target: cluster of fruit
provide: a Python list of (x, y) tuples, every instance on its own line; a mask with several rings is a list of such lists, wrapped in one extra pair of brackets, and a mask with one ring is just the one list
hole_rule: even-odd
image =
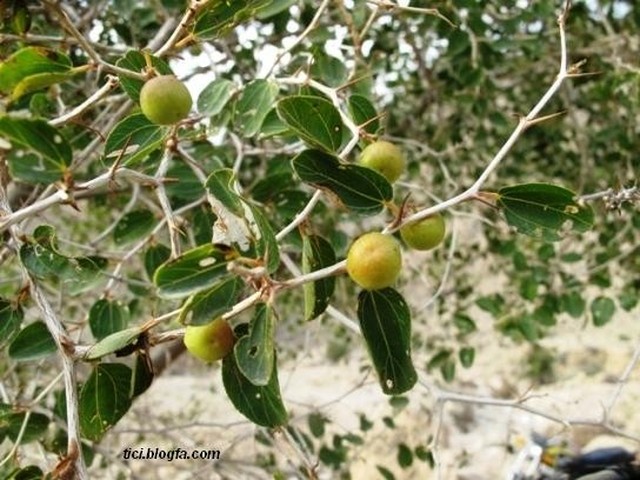
[[(371, 232), (363, 235), (353, 242), (347, 256), (347, 271), (352, 280), (364, 289), (375, 290), (388, 287), (395, 283), (402, 267), (402, 256), (399, 243), (393, 236), (375, 232)], [(390, 183), (394, 183), (400, 176), (404, 170), (405, 164), (404, 156), (398, 147), (388, 141), (378, 141), (369, 145), (363, 150), (359, 160), (361, 165), (374, 169), (386, 178)], [(402, 239), (410, 248), (423, 251), (433, 249), (443, 241), (446, 231), (444, 219), (439, 213), (422, 220), (405, 225), (400, 230), (400, 235)]]
[[(353, 281), (365, 290), (376, 290), (389, 287), (396, 282), (402, 267), (402, 255), (399, 242), (391, 235), (378, 232), (371, 232), (363, 235), (355, 240), (348, 251), (346, 265), (347, 273)], [(184, 119), (191, 112), (192, 100), (187, 87), (173, 75), (155, 76), (144, 84), (140, 92), (140, 104), (143, 114), (153, 123), (163, 125), (173, 125)], [(223, 358), (234, 348), (234, 333), (226, 320), (219, 318), (209, 324), (201, 326), (187, 326), (184, 337), (184, 342), (188, 350), (195, 356), (205, 361), (210, 362)], [(364, 148), (359, 159), (359, 164), (377, 171), (392, 184), (398, 180), (405, 168), (405, 159), (400, 149), (392, 143), (380, 140), (373, 143)], [(444, 239), (446, 228), (442, 215), (436, 214), (423, 220), (405, 225), (399, 231), (401, 239), (411, 248), (418, 250), (429, 250), (439, 245)]]

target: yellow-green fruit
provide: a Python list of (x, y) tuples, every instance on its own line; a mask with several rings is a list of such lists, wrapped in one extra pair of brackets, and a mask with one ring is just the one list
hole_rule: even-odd
[(375, 232), (363, 235), (354, 241), (348, 252), (346, 265), (347, 271), (352, 280), (366, 290), (376, 290), (388, 287), (394, 284), (401, 270), (402, 262), (400, 246), (397, 240), (391, 236)]
[(446, 230), (444, 218), (438, 213), (423, 220), (404, 226), (400, 229), (400, 234), (404, 242), (410, 247), (417, 250), (429, 250), (439, 245), (443, 240), (445, 236)]
[(142, 112), (152, 123), (163, 125), (171, 125), (176, 123), (185, 118), (190, 112), (192, 105), (192, 99), (188, 90), (184, 84), (173, 75), (165, 75), (152, 78), (144, 84), (140, 92), (140, 104)]
[(359, 161), (361, 165), (375, 170), (385, 177), (391, 183), (395, 182), (405, 170), (405, 160), (402, 152), (398, 147), (391, 143), (386, 141), (378, 141), (367, 146), (362, 152)]
[(235, 340), (233, 331), (227, 321), (219, 318), (208, 324), (200, 326), (187, 326), (183, 340), (186, 347), (189, 352), (196, 357), (206, 362), (212, 362), (220, 359), (224, 357), (232, 351)]

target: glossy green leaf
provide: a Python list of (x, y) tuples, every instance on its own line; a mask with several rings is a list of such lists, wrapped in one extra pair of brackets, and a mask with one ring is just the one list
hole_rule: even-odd
[(28, 183), (51, 183), (60, 179), (66, 171), (72, 160), (72, 149), (62, 134), (55, 128), (49, 125), (45, 121), (36, 119), (16, 118), (5, 116), (0, 118), (0, 135), (6, 138), (11, 144), (14, 149), (9, 157), (9, 166), (13, 176)]
[(132, 345), (138, 341), (138, 339), (143, 332), (143, 330), (140, 326), (136, 326), (115, 332), (103, 338), (87, 350), (84, 356), (85, 360), (94, 360), (118, 351), (124, 348)]
[(234, 346), (234, 354), (238, 368), (246, 379), (255, 386), (265, 386), (269, 383), (275, 363), (275, 348), (274, 343), (275, 321), (275, 313), (270, 305), (259, 304), (249, 326), (249, 334), (241, 337)]
[(365, 125), (363, 130), (371, 134), (376, 134), (380, 127), (379, 121), (377, 118), (378, 114), (375, 108), (367, 98), (361, 95), (351, 95), (348, 100), (348, 107), (351, 115), (356, 124), (360, 126)]
[(20, 249), (20, 259), (30, 273), (40, 278), (56, 278), (62, 281), (68, 293), (74, 295), (85, 291), (103, 280), (101, 273), (108, 263), (106, 259), (98, 256), (73, 258), (62, 255), (56, 250), (55, 231), (49, 225), (41, 225), (34, 230), (34, 242), (24, 243)]
[(227, 275), (227, 262), (235, 256), (235, 251), (209, 244), (197, 247), (186, 252), (177, 258), (159, 266), (154, 275), (154, 283), (158, 289), (158, 295), (165, 298), (182, 298), (207, 289), (213, 286), (222, 278)]
[(29, 272), (39, 278), (48, 278), (62, 276), (70, 267), (70, 259), (48, 248), (38, 244), (32, 243), (25, 243), (20, 248), (20, 260)]
[[(9, 438), (12, 442), (16, 442), (26, 417), (26, 412), (22, 411), (18, 411), (8, 404), (0, 404), (0, 443), (5, 438)], [(20, 441), (22, 445), (42, 438), (45, 434), (49, 425), (50, 421), (46, 415), (39, 413), (31, 412)]]
[(108, 264), (108, 260), (102, 257), (94, 256), (89, 257), (84, 257), (70, 258), (66, 268), (62, 273), (62, 278), (65, 288), (70, 295), (77, 295), (95, 287), (105, 280), (103, 272)]
[(231, 169), (220, 169), (213, 172), (206, 181), (206, 186), (214, 211), (218, 217), (219, 221), (223, 226), (219, 229), (224, 237), (217, 239), (214, 234), (214, 241), (237, 245), (241, 252), (246, 252), (252, 243), (255, 247), (255, 253), (266, 262), (266, 267), (269, 272), (275, 271), (279, 264), (279, 249), (275, 234), (268, 220), (257, 207), (249, 203), (236, 193), (234, 188), (235, 178)]
[(410, 353), (411, 345), (411, 318), (409, 309), (404, 299), (398, 292), (391, 288), (381, 290), (363, 291), (359, 294), (357, 312), (363, 336), (373, 361), (384, 394), (395, 395), (403, 393), (411, 389), (417, 381), (417, 375), (412, 362)]
[(184, 161), (171, 166), (167, 172), (166, 177), (171, 180), (165, 184), (165, 189), (172, 202), (179, 204), (196, 201), (205, 195), (205, 190), (201, 180), (195, 174), (192, 169)]
[(26, 467), (13, 470), (9, 475), (6, 480), (42, 480), (45, 476), (44, 472), (37, 466), (31, 465)]
[(318, 150), (305, 150), (293, 159), (293, 168), (300, 179), (304, 182), (332, 193), (348, 208), (364, 215), (371, 215), (379, 213), (383, 209), (385, 202), (392, 201), (393, 193), (391, 185), (383, 176), (371, 169), (357, 165), (341, 163), (336, 157)]
[(144, 265), (148, 278), (153, 279), (154, 274), (159, 266), (169, 260), (171, 253), (170, 248), (162, 244), (151, 245), (145, 252)]
[(278, 378), (277, 367), (274, 363), (269, 381), (266, 386), (257, 386), (250, 382), (242, 373), (236, 363), (235, 355), (227, 355), (222, 361), (222, 379), (228, 397), (236, 409), (251, 421), (259, 425), (272, 428), (286, 424), (288, 416), (282, 400)]
[(127, 213), (119, 220), (114, 229), (113, 234), (113, 238), (116, 245), (123, 245), (142, 238), (154, 229), (156, 220), (152, 212), (148, 210), (134, 210)]
[(284, 123), (302, 139), (313, 147), (317, 147), (332, 153), (337, 152), (341, 145), (343, 133), (343, 124), (339, 113), (335, 106), (329, 101), (317, 96), (290, 96), (279, 101), (276, 107), (278, 115)]
[(57, 351), (56, 343), (50, 333), (46, 326), (43, 322), (39, 321), (30, 324), (25, 327), (18, 333), (9, 346), (8, 351), (10, 357), (15, 360), (20, 361), (24, 361), (37, 360), (49, 356)]
[(93, 337), (97, 340), (101, 340), (113, 333), (120, 331), (126, 328), (129, 320), (129, 312), (127, 307), (117, 300), (101, 299), (93, 304), (89, 311), (89, 324)]
[(31, 13), (27, 5), (27, 0), (13, 0), (12, 5), (10, 23), (11, 28), (14, 33), (18, 35), (24, 35), (28, 33), (32, 24), (32, 18)]
[(220, 113), (233, 95), (236, 88), (235, 84), (231, 81), (224, 78), (218, 78), (207, 85), (200, 94), (197, 100), (197, 108), (199, 113), (205, 116), (214, 116)]
[(530, 183), (502, 188), (498, 193), (498, 206), (504, 210), (506, 220), (512, 226), (516, 228), (518, 232), (547, 241), (558, 241), (569, 232), (585, 232), (593, 226), (594, 214), (590, 207), (576, 201), (576, 195), (569, 190), (554, 185), (542, 183)]
[(258, 256), (264, 260), (268, 272), (272, 273), (276, 271), (280, 264), (280, 255), (278, 243), (273, 229), (265, 214), (255, 206), (251, 205), (250, 208), (255, 226), (252, 230), (256, 239), (256, 248)]
[(0, 297), (0, 348), (3, 348), (7, 343), (11, 341), (19, 330), (24, 316), (22, 308), (17, 305), (13, 305), (12, 302)]
[[(131, 50), (116, 62), (117, 66), (123, 68), (139, 73), (144, 73), (147, 66), (147, 58), (139, 51), (135, 50)], [(134, 102), (138, 103), (140, 91), (145, 82), (126, 75), (119, 75), (120, 84), (125, 91)], [(173, 71), (164, 59), (149, 55), (151, 64), (156, 71), (161, 75), (172, 75)]]
[(278, 92), (278, 87), (276, 83), (262, 79), (256, 79), (246, 85), (243, 90), (235, 106), (234, 119), (234, 123), (244, 137), (251, 137), (258, 133), (263, 122), (272, 107)]
[(140, 353), (136, 356), (136, 360), (132, 374), (133, 375), (132, 382), (132, 397), (134, 398), (144, 393), (151, 385), (154, 378), (154, 374), (151, 363), (145, 360), (147, 353)]
[(275, 108), (272, 108), (266, 116), (262, 124), (258, 138), (262, 140), (291, 133), (288, 126), (280, 119)]
[(271, 0), (235, 0), (218, 2), (220, 1), (209, 2), (207, 6), (200, 11), (193, 26), (193, 34), (203, 40), (209, 40), (219, 38), (225, 36), (237, 25), (255, 17), (259, 10), (269, 4)]
[(228, 311), (237, 301), (245, 283), (238, 276), (223, 280), (209, 289), (190, 296), (184, 304), (180, 313), (179, 322), (190, 325), (204, 325)]
[(590, 309), (594, 325), (597, 326), (603, 326), (611, 320), (616, 310), (616, 306), (614, 302), (611, 298), (603, 296), (599, 296), (591, 302)]
[(241, 217), (245, 215), (245, 209), (243, 201), (234, 189), (235, 177), (233, 171), (227, 168), (222, 168), (211, 173), (207, 179), (205, 186), (209, 194), (211, 195), (227, 209), (236, 216)]
[(17, 100), (25, 95), (65, 81), (71, 79), (75, 73), (72, 69), (64, 73), (53, 73), (49, 72), (32, 75), (21, 80), (14, 88), (11, 96), (12, 100)]
[(60, 52), (40, 47), (31, 46), (19, 50), (0, 63), (0, 91), (6, 94), (10, 94), (17, 85), (23, 80), (31, 76), (41, 74), (63, 73), (71, 69), (72, 65), (71, 61), (67, 56)]
[(266, 1), (266, 5), (257, 11), (256, 18), (263, 20), (269, 18), (278, 14), (284, 11), (297, 2), (297, 0), (271, 0), (267, 2)]
[(112, 129), (106, 141), (105, 148), (105, 154), (108, 160), (112, 163), (119, 159), (121, 164), (131, 166), (139, 163), (145, 159), (154, 151), (162, 147), (162, 143), (169, 128), (154, 124), (147, 119), (145, 115), (141, 114), (134, 114), (123, 119)]
[[(303, 237), (302, 262), (302, 271), (306, 274), (332, 265), (336, 263), (336, 257), (332, 245), (322, 237), (313, 235)], [(303, 285), (305, 305), (305, 320), (309, 321), (319, 316), (325, 311), (329, 304), (335, 288), (335, 277), (328, 277), (316, 281), (307, 283)]]
[(108, 430), (115, 425), (118, 421), (127, 411), (131, 404), (131, 384), (132, 372), (130, 368), (120, 363), (101, 363), (95, 366), (90, 376), (83, 385), (79, 397), (80, 423), (81, 431), (84, 437), (93, 441), (99, 441)]
[(314, 55), (313, 63), (311, 66), (311, 74), (313, 78), (317, 78), (321, 80), (321, 82), (330, 87), (337, 88), (343, 85), (348, 80), (349, 72), (343, 61), (335, 57), (320, 51)]

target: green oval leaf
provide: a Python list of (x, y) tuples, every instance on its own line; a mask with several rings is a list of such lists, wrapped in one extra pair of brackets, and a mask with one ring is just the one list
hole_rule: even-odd
[(143, 332), (143, 329), (139, 326), (115, 332), (103, 338), (98, 342), (89, 348), (84, 355), (84, 359), (89, 360), (94, 360), (118, 351), (135, 343)]
[(262, 140), (291, 133), (288, 126), (280, 119), (275, 108), (272, 108), (268, 113), (265, 118), (261, 126), (260, 133), (258, 137), (261, 141)]
[(253, 205), (250, 205), (250, 208), (255, 226), (252, 231), (256, 239), (256, 252), (259, 257), (263, 259), (268, 272), (272, 273), (276, 271), (280, 264), (280, 253), (278, 243), (273, 229), (269, 221), (260, 209)]
[(264, 259), (269, 272), (275, 271), (279, 265), (279, 248), (273, 229), (266, 217), (259, 209), (237, 194), (234, 188), (235, 177), (231, 169), (218, 169), (209, 176), (205, 185), (209, 194), (209, 200), (218, 219), (219, 230), (223, 237), (216, 240), (224, 243), (237, 245), (241, 251), (246, 252), (253, 243), (256, 255)]
[(331, 102), (321, 97), (313, 96), (290, 96), (279, 101), (276, 107), (279, 117), (286, 124), (302, 139), (313, 147), (317, 147), (332, 153), (337, 152), (342, 144), (343, 126), (339, 112)]
[(380, 128), (380, 124), (377, 118), (378, 114), (375, 108), (367, 98), (361, 95), (351, 95), (348, 100), (348, 107), (351, 115), (356, 124), (360, 126), (364, 125), (363, 130), (371, 134), (376, 134)]
[(238, 217), (242, 217), (245, 212), (244, 205), (241, 198), (236, 192), (233, 186), (235, 181), (233, 170), (226, 168), (216, 170), (210, 174), (206, 181), (205, 186), (209, 194), (213, 196), (222, 206)]
[(200, 94), (197, 101), (197, 106), (198, 112), (205, 116), (213, 116), (220, 113), (232, 96), (236, 87), (232, 81), (222, 78), (218, 78), (207, 85)]
[(233, 0), (235, 1), (213, 2), (209, 2), (199, 13), (193, 26), (193, 34), (203, 40), (208, 40), (223, 37), (239, 24), (254, 17), (260, 9), (269, 4), (272, 0)]
[[(143, 73), (147, 65), (147, 61), (145, 55), (135, 50), (131, 50), (116, 62), (116, 66), (138, 73)], [(125, 91), (134, 102), (138, 103), (140, 91), (145, 82), (126, 75), (119, 75), (120, 84)], [(161, 75), (172, 75), (173, 72), (169, 65), (162, 59), (149, 54), (152, 67)]]
[(166, 177), (171, 180), (165, 184), (165, 189), (173, 204), (175, 202), (179, 206), (183, 203), (196, 201), (203, 196), (205, 192), (202, 183), (187, 164), (181, 162), (171, 166), (167, 172)]
[(156, 220), (152, 212), (148, 210), (134, 210), (127, 213), (119, 220), (114, 229), (113, 234), (113, 238), (116, 245), (123, 245), (139, 239), (143, 237), (153, 230)]
[(274, 366), (275, 358), (274, 336), (275, 326), (275, 313), (270, 305), (259, 304), (249, 326), (249, 334), (241, 337), (234, 346), (234, 354), (238, 368), (249, 382), (257, 386), (265, 386), (269, 383)]
[[(302, 262), (302, 271), (306, 274), (332, 265), (336, 263), (336, 257), (332, 245), (322, 237), (313, 235), (303, 237)], [(335, 277), (328, 277), (316, 281), (304, 284), (303, 288), (304, 292), (305, 308), (305, 320), (309, 321), (317, 317), (324, 312), (329, 304), (335, 288)]]
[(55, 128), (49, 125), (45, 121), (37, 119), (15, 118), (5, 116), (0, 118), (0, 134), (12, 143), (13, 150), (9, 158), (9, 167), (13, 176), (28, 183), (52, 183), (60, 179), (66, 171), (72, 160), (72, 148), (61, 133)]
[(363, 291), (359, 294), (357, 312), (363, 336), (373, 361), (383, 392), (389, 395), (395, 395), (403, 393), (411, 389), (417, 381), (417, 375), (412, 362), (410, 353), (411, 345), (411, 319), (409, 309), (404, 299), (398, 292), (391, 288), (381, 290)]
[(459, 358), (461, 363), (463, 367), (468, 368), (472, 366), (474, 362), (475, 358), (475, 349), (472, 347), (464, 347), (459, 350)]
[(133, 372), (132, 385), (132, 398), (135, 398), (145, 392), (151, 385), (154, 378), (154, 374), (151, 362), (147, 361), (146, 353), (144, 354), (140, 353), (136, 356), (136, 360)]
[(234, 277), (220, 282), (210, 289), (198, 293), (188, 298), (184, 304), (180, 313), (179, 320), (182, 323), (192, 325), (203, 325), (207, 324), (227, 311), (235, 304), (244, 286), (244, 282), (239, 277)]
[(105, 299), (101, 299), (93, 304), (89, 312), (89, 324), (92, 334), (96, 340), (101, 340), (113, 333), (120, 331), (126, 328), (129, 320), (129, 313), (128, 308), (118, 301)]
[(74, 73), (72, 70), (68, 72), (60, 73), (53, 73), (49, 72), (32, 75), (21, 80), (14, 88), (11, 96), (12, 100), (17, 100), (27, 94), (67, 80), (73, 77)]
[(0, 347), (4, 347), (4, 345), (11, 341), (19, 330), (24, 316), (22, 308), (18, 305), (13, 305), (12, 302), (0, 297)]
[(156, 244), (149, 247), (145, 253), (144, 262), (145, 270), (149, 278), (152, 279), (155, 272), (159, 266), (169, 260), (171, 253), (170, 248), (162, 244)]
[(40, 359), (48, 356), (56, 352), (57, 348), (54, 340), (46, 326), (43, 322), (38, 321), (30, 324), (23, 328), (13, 340), (9, 346), (8, 351), (10, 357), (15, 360), (20, 361), (28, 361)]
[(579, 232), (585, 232), (592, 227), (594, 219), (593, 211), (589, 206), (576, 202), (576, 195), (569, 190), (554, 185), (542, 183), (530, 183), (501, 188), (498, 193), (498, 206), (504, 210), (507, 222), (521, 233), (547, 241), (559, 241), (568, 231)]
[(335, 57), (319, 51), (314, 56), (310, 72), (312, 77), (319, 79), (326, 85), (333, 88), (336, 88), (341, 86), (348, 80), (349, 72), (345, 66), (343, 61)]
[(614, 302), (611, 298), (603, 296), (599, 296), (593, 300), (590, 307), (594, 325), (599, 327), (604, 325), (610, 321), (614, 314), (616, 309), (616, 306)]
[(149, 154), (161, 147), (168, 128), (154, 124), (147, 119), (142, 113), (129, 116), (120, 121), (111, 131), (106, 141), (105, 148), (105, 156), (113, 162), (119, 159), (121, 163), (129, 166), (137, 164), (147, 158)]
[(70, 260), (66, 257), (59, 254), (51, 249), (35, 243), (26, 243), (21, 246), (19, 253), (20, 260), (28, 271), (35, 276), (39, 278), (48, 278), (62, 276), (70, 267)]
[(229, 399), (237, 410), (255, 424), (271, 428), (286, 424), (288, 416), (282, 400), (278, 379), (277, 366), (274, 362), (270, 379), (266, 386), (257, 386), (250, 382), (242, 373), (236, 363), (235, 355), (227, 355), (222, 361), (222, 376), (224, 387)]
[(244, 88), (235, 106), (234, 117), (234, 123), (242, 134), (246, 137), (251, 137), (258, 133), (263, 122), (272, 107), (278, 92), (278, 87), (275, 83), (262, 79), (257, 79), (247, 84)]
[(39, 467), (34, 465), (31, 465), (26, 467), (13, 470), (6, 479), (9, 480), (40, 480), (46, 477), (44, 473)]
[(131, 404), (131, 383), (132, 373), (130, 368), (120, 363), (102, 363), (96, 366), (82, 388), (79, 399), (80, 425), (83, 436), (94, 441), (99, 441), (109, 428), (115, 425), (118, 421), (127, 411)]
[(391, 185), (383, 176), (371, 169), (357, 165), (341, 163), (336, 157), (318, 150), (305, 150), (295, 157), (292, 164), (295, 172), (302, 181), (335, 194), (346, 207), (356, 212), (366, 215), (378, 214), (383, 209), (385, 202), (392, 201), (393, 193)]
[[(0, 404), (0, 442), (7, 436), (12, 442), (16, 441), (22, 428), (26, 416), (26, 412), (18, 411), (8, 404)], [(30, 415), (21, 438), (21, 444), (29, 443), (43, 437), (46, 432), (50, 422), (49, 418), (44, 414), (32, 412)]]
[(0, 63), (0, 91), (6, 94), (11, 93), (15, 86), (24, 79), (37, 74), (67, 72), (72, 66), (72, 62), (67, 56), (60, 52), (40, 47), (27, 47), (21, 49), (14, 53), (4, 61)]
[(154, 283), (158, 289), (158, 295), (165, 298), (182, 298), (199, 292), (215, 285), (219, 279), (227, 275), (227, 262), (235, 256), (235, 251), (210, 244), (197, 247), (184, 253), (179, 257), (158, 267), (154, 275)]
[(580, 293), (574, 291), (566, 294), (562, 295), (561, 300), (561, 306), (564, 311), (574, 318), (579, 318), (583, 315), (586, 305), (585, 301)]

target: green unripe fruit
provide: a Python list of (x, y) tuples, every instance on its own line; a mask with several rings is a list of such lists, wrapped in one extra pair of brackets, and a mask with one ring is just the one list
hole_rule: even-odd
[(187, 326), (183, 340), (186, 347), (189, 352), (196, 357), (206, 362), (212, 362), (220, 359), (224, 357), (232, 351), (234, 345), (235, 339), (233, 331), (227, 321), (220, 318), (218, 318), (208, 324), (199, 326)]
[(444, 218), (438, 213), (423, 220), (403, 226), (400, 230), (400, 234), (404, 242), (410, 247), (417, 250), (429, 250), (439, 245), (443, 240), (445, 236), (446, 230)]
[(402, 260), (400, 246), (397, 240), (391, 236), (375, 232), (363, 235), (354, 241), (349, 250), (346, 263), (347, 273), (353, 281), (366, 290), (376, 290), (388, 287), (394, 284), (401, 270)]
[(401, 150), (392, 143), (385, 141), (378, 141), (367, 146), (362, 152), (359, 161), (361, 165), (375, 170), (382, 175), (391, 183), (395, 182), (405, 170), (405, 160)]
[(140, 104), (142, 112), (151, 122), (161, 125), (173, 125), (188, 116), (192, 106), (192, 99), (190, 93), (184, 84), (173, 75), (165, 75), (152, 78), (144, 84), (140, 92)]

